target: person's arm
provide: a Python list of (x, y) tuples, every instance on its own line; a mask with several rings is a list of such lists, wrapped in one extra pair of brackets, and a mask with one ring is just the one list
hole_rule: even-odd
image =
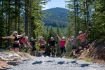
[(71, 37), (69, 37), (66, 39), (66, 43), (65, 45), (66, 47)]
[(87, 38), (89, 34), (89, 31), (87, 29), (84, 34)]
[(26, 34), (24, 33), (20, 35), (18, 35), (18, 38), (20, 38), (24, 36)]
[(89, 34), (87, 33), (85, 33), (86, 38), (87, 38)]
[(6, 37), (2, 37), (2, 39), (8, 39), (7, 35)]
[(44, 39), (45, 45), (47, 44), (45, 40)]
[(65, 46), (66, 47), (68, 43), (68, 41), (66, 41)]
[[(28, 47), (32, 48), (30, 47), (32, 47), (29, 40), (25, 38), (25, 41), (27, 42), (23, 43), (29, 46)], [(27, 47), (27, 46), (26, 46), (26, 47)]]
[(77, 36), (76, 39), (79, 40), (79, 36)]
[(71, 36), (67, 36), (69, 37), (65, 40), (68, 41), (71, 39)]
[(29, 41), (27, 41), (27, 45), (30, 47), (32, 47)]
[(61, 40), (60, 36), (57, 34), (58, 39)]
[(7, 37), (2, 37), (2, 39), (14, 39), (16, 37), (12, 36), (5, 36)]

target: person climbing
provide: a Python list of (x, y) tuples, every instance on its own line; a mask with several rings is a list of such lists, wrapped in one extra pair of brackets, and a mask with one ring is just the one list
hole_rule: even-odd
[(10, 50), (17, 52), (19, 52), (19, 47), (20, 45), (19, 40), (23, 35), (24, 37), (25, 33), (20, 35), (19, 36), (17, 31), (14, 31), (12, 35), (10, 36), (2, 37), (2, 39), (13, 39), (14, 40), (13, 45), (13, 46)]
[(87, 44), (87, 35), (88, 37), (87, 33), (83, 33), (82, 31), (79, 31), (79, 36), (78, 34), (77, 38), (80, 42), (80, 47), (81, 45), (82, 49), (86, 48)]
[(51, 50), (51, 56), (57, 56), (55, 55), (56, 53), (56, 43), (57, 43), (55, 39), (53, 38), (55, 37), (51, 37), (49, 41), (48, 42), (49, 46)]
[(68, 42), (68, 38), (66, 39), (63, 35), (62, 39), (57, 33), (58, 40), (59, 38), (59, 43), (61, 55), (62, 56), (60, 57), (65, 56), (66, 50), (65, 48)]

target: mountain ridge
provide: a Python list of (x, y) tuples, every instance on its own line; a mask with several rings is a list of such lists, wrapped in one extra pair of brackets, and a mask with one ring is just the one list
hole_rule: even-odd
[(67, 21), (68, 17), (67, 19), (68, 14), (68, 10), (64, 8), (56, 7), (57, 8), (52, 8), (44, 10), (43, 10), (42, 14), (43, 12), (44, 17), (42, 19), (44, 23), (45, 26), (49, 26), (58, 27), (66, 27), (68, 23), (68, 19)]

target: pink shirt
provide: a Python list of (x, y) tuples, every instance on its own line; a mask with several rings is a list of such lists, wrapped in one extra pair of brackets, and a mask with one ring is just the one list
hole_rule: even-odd
[(39, 42), (41, 46), (46, 44), (46, 41), (44, 40), (39, 40)]
[(25, 43), (29, 40), (25, 40), (27, 39), (23, 37), (23, 38), (20, 39), (20, 43), (24, 44)]
[(86, 41), (86, 34), (84, 33), (85, 34), (81, 34), (76, 38), (78, 39), (82, 42)]
[(65, 40), (61, 40), (59, 43), (60, 47), (65, 47), (66, 41)]

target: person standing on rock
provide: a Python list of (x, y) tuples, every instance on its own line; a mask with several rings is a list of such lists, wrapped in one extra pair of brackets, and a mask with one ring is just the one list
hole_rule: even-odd
[(60, 57), (65, 56), (66, 50), (65, 48), (68, 42), (68, 38), (66, 39), (63, 35), (62, 39), (57, 33), (58, 40), (59, 38), (59, 43), (61, 55), (62, 56)]
[(31, 48), (31, 47), (28, 36), (23, 36), (25, 37), (22, 37), (19, 39), (20, 45), (24, 45), (21, 47)]
[(30, 39), (30, 44), (32, 48), (31, 51), (31, 55), (35, 55), (36, 47), (36, 38), (35, 40), (32, 36)]
[[(72, 56), (75, 56), (77, 47), (77, 40), (74, 36), (70, 36), (72, 37), (69, 39), (70, 44), (72, 48), (72, 52), (70, 52), (74, 55)], [(71, 55), (71, 54), (70, 53), (70, 55)]]
[(40, 36), (39, 41), (38, 41), (40, 45), (40, 51), (44, 52), (42, 54), (46, 53), (45, 52), (46, 44), (46, 42), (43, 36)]
[(40, 36), (39, 42), (40, 44), (40, 48), (41, 50), (45, 50), (46, 41), (45, 40), (43, 36)]
[(55, 37), (51, 37), (49, 41), (48, 40), (48, 44), (51, 50), (51, 56), (55, 56), (56, 52), (56, 43), (57, 43), (55, 39), (53, 38)]
[(35, 51), (36, 49), (36, 39), (35, 39), (32, 37), (31, 36), (30, 43), (32, 47), (32, 51)]
[(20, 46), (19, 40), (21, 37), (25, 35), (25, 34), (18, 35), (18, 32), (16, 31), (15, 30), (11, 36), (2, 37), (2, 39), (13, 39), (14, 40), (13, 45), (13, 46), (10, 50), (17, 52), (19, 52), (19, 44)]

